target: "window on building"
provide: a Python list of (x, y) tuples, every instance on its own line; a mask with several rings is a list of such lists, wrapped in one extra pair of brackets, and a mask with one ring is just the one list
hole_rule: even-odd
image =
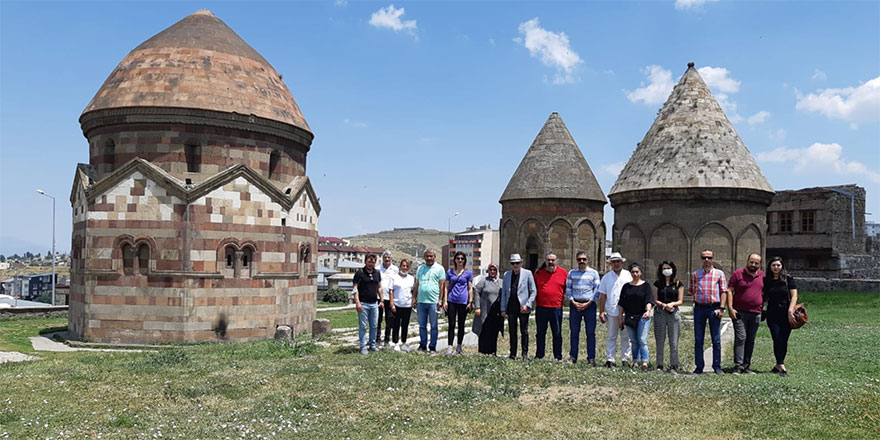
[(269, 168), (269, 179), (273, 178), (275, 175), (277, 166), (280, 160), (280, 152), (273, 150), (270, 155)]
[(105, 140), (103, 151), (103, 162), (111, 166), (115, 165), (115, 142), (111, 139)]
[(186, 143), (184, 148), (185, 152), (187, 167), (187, 172), (200, 172), (201, 151), (201, 147), (198, 142), (194, 140), (191, 140)]
[(138, 247), (138, 267), (140, 275), (147, 275), (149, 270), (150, 250), (148, 245), (143, 244)]
[(807, 260), (807, 265), (809, 269), (819, 269), (819, 259), (816, 257), (809, 257)]
[(248, 246), (243, 248), (241, 252), (241, 261), (240, 276), (244, 277), (248, 277), (252, 276), (253, 272), (253, 257), (254, 255), (253, 248)]
[(801, 227), (801, 232), (807, 233), (811, 233), (816, 232), (815, 225), (816, 215), (816, 211), (812, 210), (808, 211), (800, 211)]
[(125, 275), (133, 275), (134, 257), (135, 254), (134, 249), (131, 245), (125, 244), (122, 248), (123, 271)]
[(784, 211), (778, 213), (778, 226), (777, 231), (780, 233), (792, 233), (792, 211)]

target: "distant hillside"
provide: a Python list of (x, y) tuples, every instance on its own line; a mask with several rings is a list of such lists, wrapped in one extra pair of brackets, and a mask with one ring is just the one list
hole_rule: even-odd
[(438, 254), (442, 246), (446, 244), (449, 236), (446, 232), (433, 229), (406, 228), (404, 229), (385, 231), (349, 237), (344, 237), (354, 245), (363, 245), (376, 246), (391, 250), (396, 262), (403, 258), (412, 259), (416, 257), (420, 258), (426, 248), (435, 250)]

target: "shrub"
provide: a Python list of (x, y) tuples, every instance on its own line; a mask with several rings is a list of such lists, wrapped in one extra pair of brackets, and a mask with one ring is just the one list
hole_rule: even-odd
[(326, 302), (337, 303), (349, 303), (349, 294), (347, 291), (340, 289), (330, 289), (325, 291), (323, 295), (322, 300)]

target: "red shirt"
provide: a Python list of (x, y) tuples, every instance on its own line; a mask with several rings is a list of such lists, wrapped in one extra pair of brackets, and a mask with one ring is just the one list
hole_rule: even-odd
[(738, 311), (757, 313), (762, 312), (763, 296), (763, 285), (764, 273), (759, 269), (754, 277), (749, 274), (744, 268), (740, 268), (731, 275), (728, 286), (734, 289), (733, 302), (733, 308)]
[(536, 305), (540, 307), (562, 308), (567, 276), (567, 270), (557, 265), (555, 270), (552, 274), (545, 269), (539, 269), (534, 276), (537, 290)]

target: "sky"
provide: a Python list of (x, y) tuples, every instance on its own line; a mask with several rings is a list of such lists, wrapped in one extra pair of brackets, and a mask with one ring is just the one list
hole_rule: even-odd
[[(0, 2), (0, 254), (51, 249), (52, 201), (36, 192), (39, 188), (56, 198), (57, 250), (70, 250), (71, 214), (69, 199), (76, 163), (88, 161), (88, 146), (77, 120), (85, 107), (121, 59), (140, 43), (197, 10), (207, 8), (224, 21), (280, 72), (315, 134), (306, 167), (322, 206), (319, 224), (320, 235), (345, 236), (411, 226), (454, 230), (488, 223), (497, 228), (502, 213), (498, 198), (549, 114), (559, 111), (606, 194), (689, 63), (693, 61), (775, 190), (854, 183), (867, 188), (868, 221), (880, 221), (880, 1), (789, 2), (681, 0), (641, 2), (449, 2), (369, 2), (334, 0), (319, 2)], [(606, 223), (613, 224), (613, 210), (606, 204)]]

